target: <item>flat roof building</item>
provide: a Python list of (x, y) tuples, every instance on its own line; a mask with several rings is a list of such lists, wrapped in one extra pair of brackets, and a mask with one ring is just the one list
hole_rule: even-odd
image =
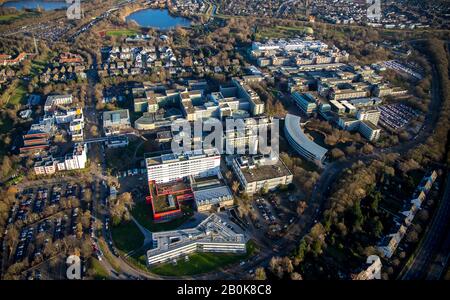
[(172, 231), (158, 232), (152, 234), (154, 248), (147, 251), (147, 261), (148, 265), (152, 265), (182, 258), (194, 252), (236, 253), (246, 253), (246, 239), (244, 235), (236, 232), (235, 230), (227, 226), (225, 221), (215, 214), (211, 215), (194, 228), (184, 229), (179, 229)]
[(111, 135), (119, 133), (121, 130), (126, 129), (131, 127), (130, 118), (128, 109), (123, 109), (121, 110), (107, 111), (103, 112), (103, 128), (105, 132), (105, 135)]
[(65, 105), (70, 104), (73, 102), (73, 98), (72, 95), (51, 95), (47, 97), (47, 98), (44, 105), (44, 111), (48, 111), (52, 109), (57, 105)]
[(217, 176), (212, 176), (208, 177), (200, 178), (191, 177), (191, 184), (197, 209), (199, 211), (207, 211), (213, 209), (220, 209), (220, 208), (232, 206), (234, 202), (234, 198), (232, 193), (229, 187), (225, 183), (221, 177), (220, 172)]
[(297, 106), (305, 113), (309, 115), (316, 111), (317, 107), (316, 99), (312, 95), (308, 93), (304, 93), (294, 92), (292, 96)]
[(220, 154), (217, 149), (202, 149), (184, 153), (178, 155), (173, 153), (160, 155), (146, 158), (146, 161), (148, 177), (148, 182), (165, 183), (177, 180), (189, 176), (206, 176), (215, 175), (219, 172), (220, 164)]
[(282, 185), (287, 185), (292, 183), (293, 175), (279, 157), (264, 157), (261, 155), (257, 155), (253, 156), (239, 156), (234, 158), (232, 162), (232, 168), (239, 180), (242, 188), (247, 194), (253, 194), (262, 190), (273, 190)]

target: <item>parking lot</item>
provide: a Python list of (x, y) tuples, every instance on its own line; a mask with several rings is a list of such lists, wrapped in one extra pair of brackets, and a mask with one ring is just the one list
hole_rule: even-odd
[[(75, 183), (58, 183), (41, 186), (32, 186), (25, 188), (16, 195), (16, 202), (11, 209), (8, 221), (9, 229), (17, 232), (17, 241), (13, 243), (11, 255), (6, 260), (8, 266), (18, 262), (28, 261), (31, 267), (38, 264), (50, 258), (56, 254), (60, 254), (59, 250), (67, 242), (61, 240), (71, 236), (76, 236), (77, 232), (77, 226), (81, 221), (82, 214), (88, 210), (92, 210), (92, 205), (81, 201), (86, 188), (91, 188)], [(94, 223), (95, 219), (91, 217), (90, 224), (90, 228), (83, 228), (83, 233), (94, 235)], [(41, 270), (34, 270), (30, 274), (26, 274), (26, 278), (41, 279)], [(7, 228), (4, 235), (8, 235), (8, 230)]]
[(277, 239), (283, 236), (287, 231), (290, 224), (294, 223), (296, 216), (293, 212), (295, 212), (295, 209), (290, 209), (290, 204), (288, 200), (272, 194), (266, 197), (257, 197), (252, 204), (253, 216), (252, 220), (254, 227), (258, 230), (262, 229), (266, 237), (270, 239)]
[(406, 105), (401, 103), (397, 103), (378, 107), (381, 113), (380, 120), (380, 124), (391, 129), (395, 131), (405, 128), (413, 118), (415, 118), (419, 115), (417, 111)]
[(387, 68), (391, 69), (398, 72), (405, 73), (414, 78), (418, 80), (422, 80), (423, 77), (419, 70), (416, 70), (417, 67), (414, 67), (407, 63), (399, 63), (401, 62), (394, 60), (390, 60), (392, 61), (387, 61), (382, 64)]

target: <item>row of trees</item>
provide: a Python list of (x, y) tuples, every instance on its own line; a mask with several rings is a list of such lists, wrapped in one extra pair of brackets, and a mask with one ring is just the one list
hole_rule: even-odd
[(433, 161), (446, 161), (447, 164), (450, 164), (450, 154), (448, 146), (448, 135), (450, 128), (450, 86), (448, 77), (449, 75), (449, 62), (447, 54), (448, 52), (447, 45), (443, 41), (436, 39), (431, 39), (426, 41), (422, 51), (429, 53), (431, 61), (436, 68), (438, 76), (438, 83), (440, 90), (439, 99), (441, 103), (440, 109), (438, 113), (438, 117), (433, 134), (429, 136), (425, 143), (418, 146), (408, 152), (408, 158), (412, 159), (421, 164), (422, 165), (426, 165)]

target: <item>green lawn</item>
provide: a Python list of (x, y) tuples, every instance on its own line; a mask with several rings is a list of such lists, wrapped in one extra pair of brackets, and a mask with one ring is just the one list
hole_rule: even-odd
[(108, 279), (109, 277), (107, 270), (103, 267), (97, 259), (93, 258), (91, 258), (91, 269), (93, 270), (93, 274), (94, 278), (95, 279), (99, 280)]
[(172, 263), (166, 263), (150, 268), (150, 271), (156, 274), (164, 276), (187, 276), (205, 273), (222, 268), (248, 258), (255, 254), (257, 250), (256, 244), (252, 241), (247, 242), (247, 254), (213, 253), (195, 253), (189, 256), (189, 260), (187, 262), (184, 258), (179, 260), (176, 265)]
[(143, 271), (148, 272), (149, 270), (147, 266), (147, 262), (146, 251), (137, 251), (137, 252), (130, 256), (126, 257), (127, 261), (137, 268)]
[(20, 18), (21, 14), (22, 13), (18, 13), (16, 14), (0, 15), (0, 22), (9, 22), (17, 19)]
[(135, 204), (135, 205), (132, 211), (132, 214), (137, 221), (143, 226), (152, 232), (166, 231), (176, 229), (189, 219), (189, 216), (184, 216), (169, 222), (163, 223), (154, 223), (153, 218), (151, 205), (147, 204), (143, 201)]
[(265, 27), (259, 28), (257, 33), (256, 35), (257, 39), (272, 38), (293, 37), (299, 34), (303, 34), (307, 31), (311, 31), (313, 29), (309, 27), (302, 27), (304, 26), (299, 27), (279, 26), (275, 26), (273, 27)]
[(104, 241), (103, 238), (99, 239), (99, 246), (102, 251), (104, 255), (104, 258), (109, 262), (112, 267), (116, 272), (120, 273), (121, 271), (120, 265), (117, 263), (109, 249), (109, 248), (105, 241)]
[(41, 14), (35, 11), (31, 11), (27, 12), (23, 11), (17, 11), (19, 12), (5, 15), (0, 15), (0, 23), (3, 23), (8, 24), (19, 19), (30, 18), (35, 17), (40, 15)]
[(133, 36), (139, 34), (139, 32), (138, 30), (130, 29), (119, 29), (115, 30), (110, 30), (106, 31), (106, 35), (111, 36)]
[(12, 95), (8, 103), (8, 105), (14, 106), (18, 104), (24, 104), (26, 99), (26, 96), (27, 92), (25, 88), (22, 84), (19, 84)]
[(144, 237), (136, 225), (131, 221), (127, 222), (124, 222), (117, 226), (111, 228), (112, 237), (114, 241), (116, 248), (122, 252), (127, 253), (133, 250), (137, 249), (142, 246), (144, 241)]

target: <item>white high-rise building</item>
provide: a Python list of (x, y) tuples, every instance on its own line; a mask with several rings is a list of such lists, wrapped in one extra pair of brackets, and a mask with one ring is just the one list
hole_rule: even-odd
[(206, 176), (217, 175), (220, 170), (220, 154), (217, 149), (195, 150), (197, 151), (187, 152), (179, 155), (173, 154), (165, 154), (158, 156), (146, 158), (146, 162), (149, 182), (162, 183), (170, 182), (189, 176)]
[(378, 110), (359, 110), (357, 114), (357, 119), (363, 121), (369, 121), (376, 126), (377, 125), (380, 118), (381, 112)]
[(69, 154), (66, 155), (64, 161), (66, 170), (84, 169), (86, 167), (87, 157), (86, 145), (82, 144), (76, 144), (74, 148), (74, 149), (73, 153)]

